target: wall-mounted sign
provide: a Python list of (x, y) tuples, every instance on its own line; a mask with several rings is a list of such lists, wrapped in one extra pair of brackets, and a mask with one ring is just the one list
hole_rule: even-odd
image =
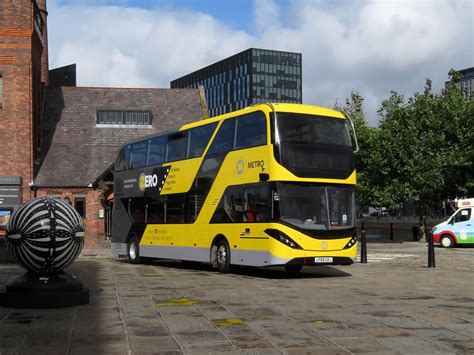
[(18, 206), (21, 202), (21, 194), (22, 176), (0, 176), (0, 209), (3, 207), (14, 207)]
[(14, 185), (21, 186), (22, 184), (22, 177), (20, 176), (0, 176), (0, 185)]
[(4, 207), (5, 206), (18, 206), (21, 202), (21, 194), (20, 187), (18, 186), (4, 186), (0, 185), (0, 208)]

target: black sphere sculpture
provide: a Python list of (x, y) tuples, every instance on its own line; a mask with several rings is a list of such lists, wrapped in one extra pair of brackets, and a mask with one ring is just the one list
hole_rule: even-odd
[(89, 303), (89, 292), (78, 278), (61, 270), (67, 267), (79, 256), (84, 244), (84, 225), (81, 217), (73, 207), (59, 199), (46, 197), (33, 200), (21, 205), (8, 221), (6, 239), (9, 252), (18, 263), (28, 271), (23, 274), (15, 277), (7, 281), (4, 291), (0, 291), (0, 305), (9, 307), (24, 308), (51, 308), (66, 307), (85, 304)]

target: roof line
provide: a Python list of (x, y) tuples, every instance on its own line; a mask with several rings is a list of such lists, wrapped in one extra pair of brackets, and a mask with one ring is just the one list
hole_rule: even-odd
[(135, 91), (143, 90), (164, 91), (181, 91), (185, 90), (192, 91), (198, 91), (198, 89), (172, 88), (151, 88), (153, 87), (145, 88), (141, 88), (137, 87), (133, 88), (113, 87), (91, 87), (87, 86), (83, 87), (79, 86), (49, 86), (46, 88), (59, 88), (67, 90), (112, 90)]

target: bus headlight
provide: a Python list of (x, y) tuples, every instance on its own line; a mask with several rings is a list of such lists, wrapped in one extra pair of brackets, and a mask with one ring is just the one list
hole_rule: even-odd
[(343, 249), (348, 249), (355, 245), (357, 242), (357, 237), (355, 236), (353, 236)]
[(266, 229), (265, 232), (267, 234), (271, 237), (291, 248), (296, 249), (302, 249), (302, 247), (297, 244), (297, 243), (284, 233), (278, 230), (274, 229)]

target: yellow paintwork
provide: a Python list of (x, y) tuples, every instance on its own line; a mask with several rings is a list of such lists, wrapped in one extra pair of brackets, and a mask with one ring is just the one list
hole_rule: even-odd
[(222, 328), (230, 327), (244, 324), (244, 322), (242, 319), (236, 318), (230, 318), (228, 319), (215, 319), (211, 321), (217, 326), (217, 327)]
[(202, 162), (202, 158), (193, 158), (195, 159), (190, 159), (163, 164), (164, 167), (170, 166), (171, 169), (165, 181), (163, 189), (161, 193), (163, 195), (167, 194), (182, 193), (189, 191)]
[[(275, 159), (273, 153), (273, 147), (270, 143), (270, 130), (269, 113), (273, 111), (269, 105), (261, 104), (238, 111), (213, 118), (185, 125), (180, 130), (188, 129), (213, 122), (221, 122), (225, 119), (256, 111), (261, 111), (265, 113), (267, 118), (267, 145), (235, 151), (228, 153), (210, 190), (198, 218), (194, 224), (173, 225), (169, 224), (155, 225), (148, 225), (141, 240), (141, 245), (210, 248), (213, 240), (218, 235), (224, 235), (227, 239), (231, 249), (267, 251), (280, 258), (288, 258), (323, 256), (335, 256), (355, 258), (357, 254), (357, 243), (351, 248), (343, 249), (352, 237), (324, 240), (311, 238), (293, 229), (278, 223), (246, 223), (224, 224), (208, 224), (227, 186), (246, 184), (259, 182), (259, 173), (268, 173), (271, 181), (291, 181), (347, 184), (354, 185), (356, 181), (356, 174), (355, 170), (346, 180), (329, 179), (299, 178), (283, 167)], [(210, 145), (209, 144), (202, 157), (164, 164), (172, 168), (166, 179), (162, 194), (181, 193), (189, 190)], [(339, 119), (345, 119), (343, 115), (336, 111), (315, 106), (291, 104), (273, 104), (277, 112), (291, 112), (329, 116)], [(263, 231), (268, 228), (277, 229), (285, 233), (301, 246), (303, 250), (293, 249), (270, 237)], [(248, 233), (240, 236), (246, 229), (250, 229)], [(219, 129), (215, 130), (213, 139)], [(261, 239), (251, 239), (253, 236)]]

